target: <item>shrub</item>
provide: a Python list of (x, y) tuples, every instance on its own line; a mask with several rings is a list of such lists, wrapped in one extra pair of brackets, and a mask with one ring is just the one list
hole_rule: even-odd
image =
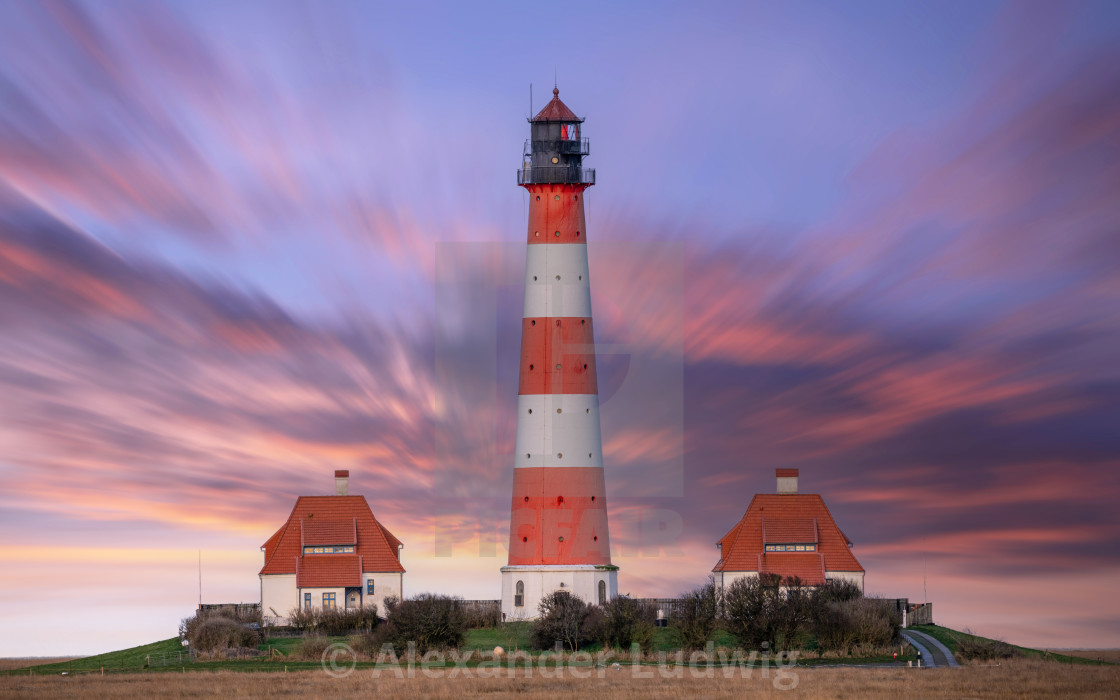
[(862, 597), (858, 587), (846, 581), (837, 581), (815, 588), (805, 588), (797, 578), (780, 579), (775, 576), (762, 576), (736, 580), (724, 592), (723, 609), (729, 631), (735, 634), (745, 646), (767, 645), (772, 650), (802, 647), (809, 634), (816, 635), (819, 652), (833, 651), (849, 654), (856, 648), (870, 652), (886, 647), (898, 636), (900, 619), (892, 604), (883, 599)]
[(531, 636), (534, 649), (552, 649), (558, 641), (572, 651), (578, 650), (581, 644), (586, 641), (584, 624), (591, 607), (581, 599), (564, 591), (557, 591), (544, 597), (539, 604), (539, 617), (533, 622)]
[(246, 647), (254, 647), (261, 643), (262, 637), (260, 627), (261, 617), (259, 611), (242, 610), (235, 606), (225, 606), (219, 610), (197, 611), (195, 615), (182, 619), (179, 626), (179, 638), (188, 642), (193, 650), (205, 653), (223, 649)]
[(821, 602), (843, 602), (852, 600), (863, 597), (863, 593), (858, 585), (851, 581), (846, 579), (832, 579), (827, 582), (826, 585), (816, 588), (813, 594), (815, 600)]
[(765, 642), (772, 648), (775, 644), (776, 633), (775, 624), (777, 607), (781, 604), (780, 581), (779, 577), (765, 574), (757, 577), (748, 577), (737, 579), (724, 590), (724, 610), (728, 630), (737, 636), (743, 646), (756, 647)]
[(892, 604), (884, 599), (863, 597), (841, 603), (847, 609), (856, 647), (861, 651), (869, 654), (888, 646), (897, 638), (901, 623), (900, 617)]
[(618, 596), (598, 608), (602, 619), (598, 624), (598, 635), (596, 639), (605, 647), (616, 647), (623, 650), (629, 650), (633, 644), (638, 644), (643, 650), (648, 651), (654, 635), (656, 611), (652, 603), (635, 600), (624, 596)]
[(192, 649), (199, 652), (206, 653), (226, 649), (232, 649), (244, 647), (256, 647), (262, 641), (259, 629), (252, 628), (246, 623), (226, 617), (209, 616), (203, 618), (196, 624), (190, 626), (188, 641)]
[(1011, 645), (1001, 640), (995, 639), (986, 639), (973, 636), (963, 636), (958, 639), (956, 655), (959, 659), (970, 661), (989, 661), (1013, 658), (1019, 655), (1019, 651)]
[(370, 633), (378, 623), (377, 607), (374, 605), (365, 607), (329, 610), (317, 610), (314, 628), (317, 633), (329, 636), (340, 636), (350, 633)]
[(842, 603), (833, 601), (827, 602), (822, 601), (815, 613), (812, 628), (817, 641), (818, 655), (823, 656), (826, 652), (849, 654), (856, 641), (854, 634), (854, 628), (849, 618), (847, 611)]
[(338, 609), (300, 608), (291, 610), (288, 615), (290, 625), (305, 634), (313, 633), (317, 635), (340, 636), (351, 633), (368, 634), (379, 624), (378, 610), (375, 604), (363, 607)]
[(826, 595), (816, 601), (813, 613), (812, 629), (817, 638), (819, 651), (822, 655), (826, 652), (849, 655), (856, 650), (870, 654), (888, 646), (897, 638), (901, 621), (896, 609), (889, 601), (877, 598), (858, 597), (850, 599), (835, 600)]
[(304, 608), (293, 608), (288, 614), (289, 624), (294, 628), (304, 633), (308, 632), (314, 628), (316, 621), (316, 614), (314, 609)]
[(492, 605), (482, 604), (486, 601), (472, 601), (468, 602), (464, 601), (462, 605), (466, 621), (466, 625), (468, 629), (484, 628), (493, 628), (499, 626), (501, 619), (500, 605)]
[(293, 651), (292, 656), (301, 659), (311, 661), (319, 661), (331, 642), (328, 638), (321, 636), (311, 636), (303, 638)]
[(425, 593), (403, 601), (393, 598), (386, 598), (384, 602), (388, 613), (387, 618), (377, 629), (367, 644), (378, 650), (385, 643), (390, 643), (399, 649), (406, 649), (409, 642), (415, 643), (417, 652), (421, 654), (433, 649), (457, 648), (461, 645), (467, 628), (461, 598)]
[(683, 647), (688, 650), (703, 648), (715, 628), (718, 617), (718, 593), (713, 577), (709, 577), (704, 585), (680, 596), (678, 600), (675, 613), (672, 619), (672, 624), (677, 630)]

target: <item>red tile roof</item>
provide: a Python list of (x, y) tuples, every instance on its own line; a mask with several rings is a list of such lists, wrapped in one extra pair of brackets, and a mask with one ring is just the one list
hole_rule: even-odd
[(806, 544), (818, 542), (818, 531), (816, 518), (805, 518), (797, 519), (770, 517), (763, 517), (762, 522), (764, 544)]
[[(297, 559), (301, 568), (314, 562), (329, 560), (343, 561), (352, 559), (360, 563), (360, 572), (405, 572), (399, 560), (400, 541), (377, 521), (363, 496), (311, 496), (298, 499), (287, 521), (263, 546), (266, 562), (260, 573), (264, 575), (297, 573)], [(355, 544), (355, 554), (302, 554), (304, 544)], [(313, 539), (340, 537), (343, 530), (347, 531), (343, 541), (304, 542), (310, 532)], [(311, 567), (330, 566), (326, 564), (312, 563)], [(340, 583), (331, 585), (352, 585)]]
[(558, 97), (558, 88), (554, 88), (553, 94), (553, 98), (531, 121), (535, 122), (548, 121), (577, 122), (582, 122)]
[[(807, 570), (802, 562), (817, 556), (826, 571), (863, 572), (863, 568), (849, 549), (850, 541), (837, 526), (822, 498), (816, 494), (757, 494), (752, 500), (744, 516), (719, 542), (722, 556), (713, 571), (749, 572), (760, 571), (760, 566), (766, 566), (766, 571), (784, 576), (801, 575)], [(778, 543), (776, 537), (807, 537), (809, 524), (816, 529), (816, 538), (803, 541), (799, 539), (785, 542), (794, 544), (817, 542), (817, 553), (764, 553), (765, 542)], [(779, 568), (786, 564), (791, 567), (788, 573)]]
[(327, 555), (321, 554), (296, 558), (296, 588), (345, 587), (361, 586), (362, 563), (360, 555)]
[(758, 554), (757, 565), (757, 570), (763, 574), (767, 573), (780, 575), (783, 579), (797, 577), (803, 585), (817, 586), (825, 583), (825, 565), (824, 556), (819, 553), (792, 553), (786, 552), (772, 553)]
[(303, 531), (302, 542), (303, 546), (321, 545), (357, 545), (357, 519), (353, 518), (349, 520), (326, 520), (304, 519), (300, 520)]

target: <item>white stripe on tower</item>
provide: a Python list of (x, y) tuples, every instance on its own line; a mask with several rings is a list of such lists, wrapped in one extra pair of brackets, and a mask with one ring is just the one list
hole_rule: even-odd
[(561, 317), (592, 318), (591, 307), (587, 247), (584, 243), (528, 245), (523, 318)]
[(516, 439), (515, 467), (590, 467), (603, 468), (598, 394), (531, 394), (518, 396), (518, 415)]

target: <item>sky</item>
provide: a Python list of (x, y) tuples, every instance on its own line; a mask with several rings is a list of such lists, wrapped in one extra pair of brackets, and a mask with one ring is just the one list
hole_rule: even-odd
[(333, 470), (346, 469), (380, 521), (404, 542), (405, 594), (429, 591), (487, 600), (498, 598), (510, 509), (527, 197), (514, 181), (530, 110), (543, 106), (553, 87), (585, 121), (597, 183), (586, 195), (609, 514), (621, 593), (668, 598), (701, 584), (719, 558), (715, 542), (740, 519), (754, 493), (775, 491), (774, 468), (799, 468), (801, 492), (822, 494), (865, 569), (867, 593), (933, 601), (936, 622), (1030, 646), (1120, 647), (1120, 230), (1120, 6), (1113, 2), (749, 3), (394, 3), (58, 2), (0, 2), (0, 556), (0, 656), (95, 653), (170, 637), (199, 601), (259, 601), (260, 546), (284, 522), (297, 496), (333, 493)]

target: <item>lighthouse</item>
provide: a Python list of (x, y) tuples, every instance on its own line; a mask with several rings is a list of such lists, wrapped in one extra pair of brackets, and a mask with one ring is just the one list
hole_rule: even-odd
[(611, 564), (602, 451), (584, 200), (586, 189), (595, 183), (595, 170), (583, 168), (582, 159), (589, 154), (589, 141), (582, 136), (582, 121), (560, 99), (556, 88), (550, 102), (530, 120), (531, 138), (526, 141), (517, 181), (529, 194), (525, 283), (508, 565), (502, 568), (502, 612), (506, 620), (535, 618), (542, 597), (562, 590), (595, 604), (603, 604), (617, 595), (617, 567)]

